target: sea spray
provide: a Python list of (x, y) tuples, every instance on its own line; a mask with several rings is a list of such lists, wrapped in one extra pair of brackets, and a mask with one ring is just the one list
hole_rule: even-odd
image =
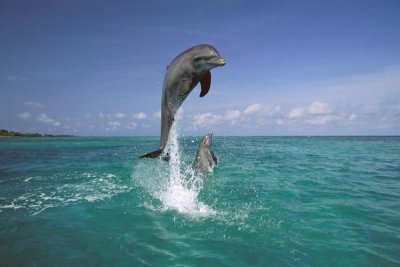
[(200, 176), (198, 176), (192, 171), (190, 166), (185, 168), (181, 163), (181, 156), (179, 148), (178, 135), (179, 137), (177, 123), (172, 126), (170, 133), (169, 141), (167, 145), (166, 150), (169, 155), (169, 162), (170, 170), (169, 183), (166, 189), (160, 192), (160, 196), (159, 197), (166, 209), (174, 209), (182, 213), (198, 216), (206, 216), (215, 213), (212, 209), (197, 199), (202, 188), (202, 181)]
[[(182, 162), (182, 156), (179, 147), (179, 134), (177, 122), (175, 122), (171, 128), (167, 145), (163, 156), (168, 157), (168, 163), (164, 160), (143, 160), (141, 164), (137, 165), (132, 175), (135, 183), (143, 188), (154, 198), (161, 202), (161, 210), (175, 210), (181, 213), (196, 217), (209, 216), (216, 213), (213, 209), (199, 200), (199, 193), (201, 192), (203, 183), (202, 176), (195, 173), (191, 167), (192, 162)], [(144, 205), (154, 209), (154, 205)]]

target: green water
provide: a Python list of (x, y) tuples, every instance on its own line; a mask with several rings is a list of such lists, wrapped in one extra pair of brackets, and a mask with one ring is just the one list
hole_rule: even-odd
[(180, 139), (180, 164), (174, 174), (166, 161), (150, 159), (138, 160), (138, 156), (157, 147), (158, 137), (0, 138), (0, 266), (400, 266), (400, 137), (213, 137), (213, 148), (220, 162), (211, 175), (201, 176), (191, 173), (190, 169), (200, 137), (185, 137)]

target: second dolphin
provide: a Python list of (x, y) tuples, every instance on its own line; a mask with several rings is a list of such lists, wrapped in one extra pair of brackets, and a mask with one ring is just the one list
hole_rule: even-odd
[(217, 158), (213, 151), (211, 151), (212, 135), (214, 134), (210, 133), (204, 136), (203, 136), (199, 144), (196, 156), (193, 165), (193, 169), (204, 173), (209, 172), (211, 172), (217, 163)]

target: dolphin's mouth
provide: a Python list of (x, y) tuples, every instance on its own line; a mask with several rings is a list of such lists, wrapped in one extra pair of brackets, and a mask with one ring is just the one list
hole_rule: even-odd
[(207, 64), (215, 66), (224, 66), (226, 63), (225, 59), (223, 58), (218, 57), (214, 57), (207, 60)]

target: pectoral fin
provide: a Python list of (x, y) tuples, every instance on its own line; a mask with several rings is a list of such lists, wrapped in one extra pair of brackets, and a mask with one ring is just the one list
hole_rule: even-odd
[(197, 85), (198, 81), (196, 79), (192, 78), (186, 78), (182, 80), (180, 84), (179, 94), (177, 95), (182, 96), (184, 96), (189, 94), (193, 88)]
[(202, 76), (200, 80), (201, 86), (201, 90), (200, 97), (201, 97), (205, 96), (208, 92), (210, 88), (211, 82), (211, 74), (209, 70), (205, 75)]

